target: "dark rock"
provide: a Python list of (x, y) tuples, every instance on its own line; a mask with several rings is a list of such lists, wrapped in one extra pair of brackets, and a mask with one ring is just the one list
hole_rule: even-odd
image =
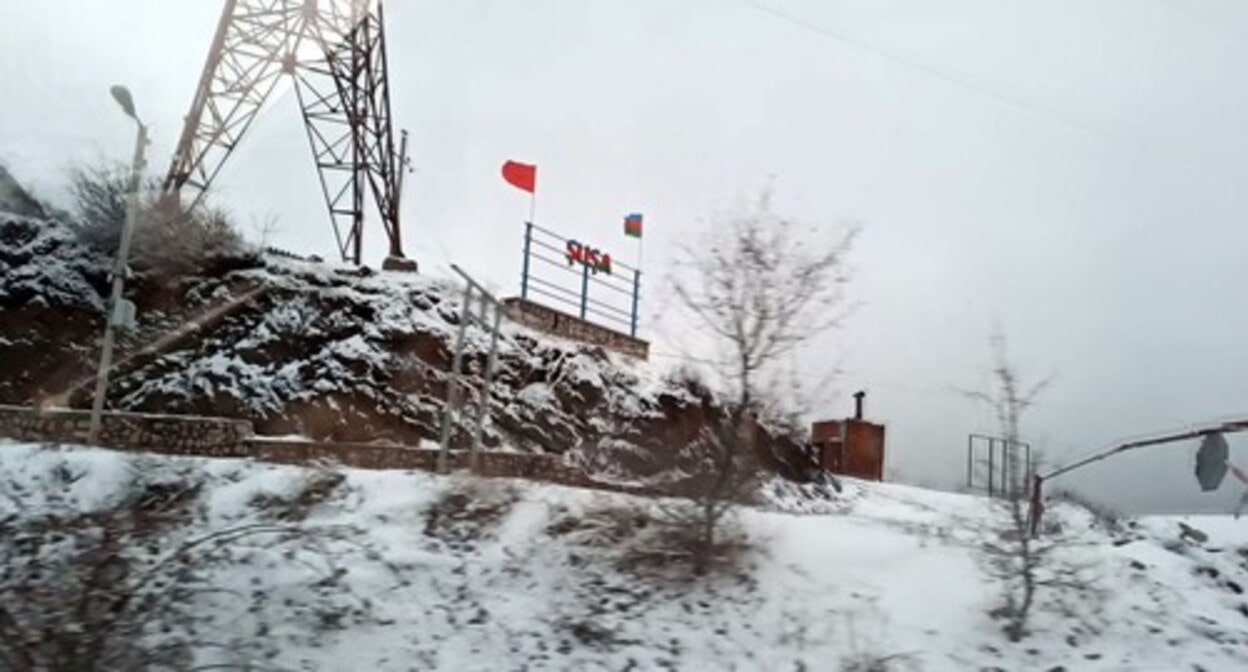
[(1197, 544), (1202, 544), (1208, 541), (1208, 535), (1203, 531), (1179, 521), (1177, 524), (1180, 529), (1180, 538), (1190, 540)]
[(1202, 566), (1204, 565), (1196, 567), (1193, 571), (1193, 573), (1199, 576), (1206, 576), (1210, 578), (1216, 579), (1220, 576), (1220, 572), (1217, 568), (1209, 566)]

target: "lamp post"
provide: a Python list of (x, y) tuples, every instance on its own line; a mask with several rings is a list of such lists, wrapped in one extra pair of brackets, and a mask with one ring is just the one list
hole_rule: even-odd
[(105, 330), (103, 336), (87, 439), (88, 443), (94, 443), (98, 440), (115, 340), (115, 328), (121, 326), (132, 316), (124, 310), (122, 297), (132, 236), (138, 213), (139, 190), (143, 172), (146, 166), (145, 151), (148, 141), (147, 128), (137, 116), (133, 100), (129, 91), (124, 86), (114, 85), (109, 91), (127, 116), (134, 120), (137, 126), (137, 133), (128, 186), (125, 220), (121, 231), (119, 244), (111, 275), (111, 291), (107, 307)]

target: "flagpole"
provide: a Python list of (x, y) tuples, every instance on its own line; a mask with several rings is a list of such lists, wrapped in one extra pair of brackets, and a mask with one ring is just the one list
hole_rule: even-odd
[(630, 329), (630, 334), (633, 338), (637, 338), (640, 282), (640, 278), (643, 259), (644, 228), (639, 231), (637, 247), (636, 266), (634, 270), (633, 285), (632, 310)]
[(528, 221), (535, 224), (536, 191), (535, 188), (531, 193), (530, 206), (529, 213), (529, 217)]
[(642, 231), (643, 235), (637, 237), (638, 242), (637, 245), (637, 255), (636, 268), (639, 272), (642, 268), (643, 256), (643, 252), (644, 230)]

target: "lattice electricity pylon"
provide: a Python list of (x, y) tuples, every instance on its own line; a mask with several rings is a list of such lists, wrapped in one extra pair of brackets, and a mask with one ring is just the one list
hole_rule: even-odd
[(163, 189), (197, 204), (241, 140), (283, 74), (292, 76), (342, 260), (360, 264), (366, 189), (371, 191), (389, 240), (389, 257), (402, 260), (399, 212), (402, 173), (407, 167), (405, 134), (399, 152), (395, 151), (390, 103), (382, 0), (227, 0)]

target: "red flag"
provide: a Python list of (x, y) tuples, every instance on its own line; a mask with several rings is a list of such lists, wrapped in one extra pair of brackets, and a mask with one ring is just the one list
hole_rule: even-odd
[(537, 166), (508, 160), (502, 165), (502, 175), (505, 181), (519, 189), (535, 194)]

